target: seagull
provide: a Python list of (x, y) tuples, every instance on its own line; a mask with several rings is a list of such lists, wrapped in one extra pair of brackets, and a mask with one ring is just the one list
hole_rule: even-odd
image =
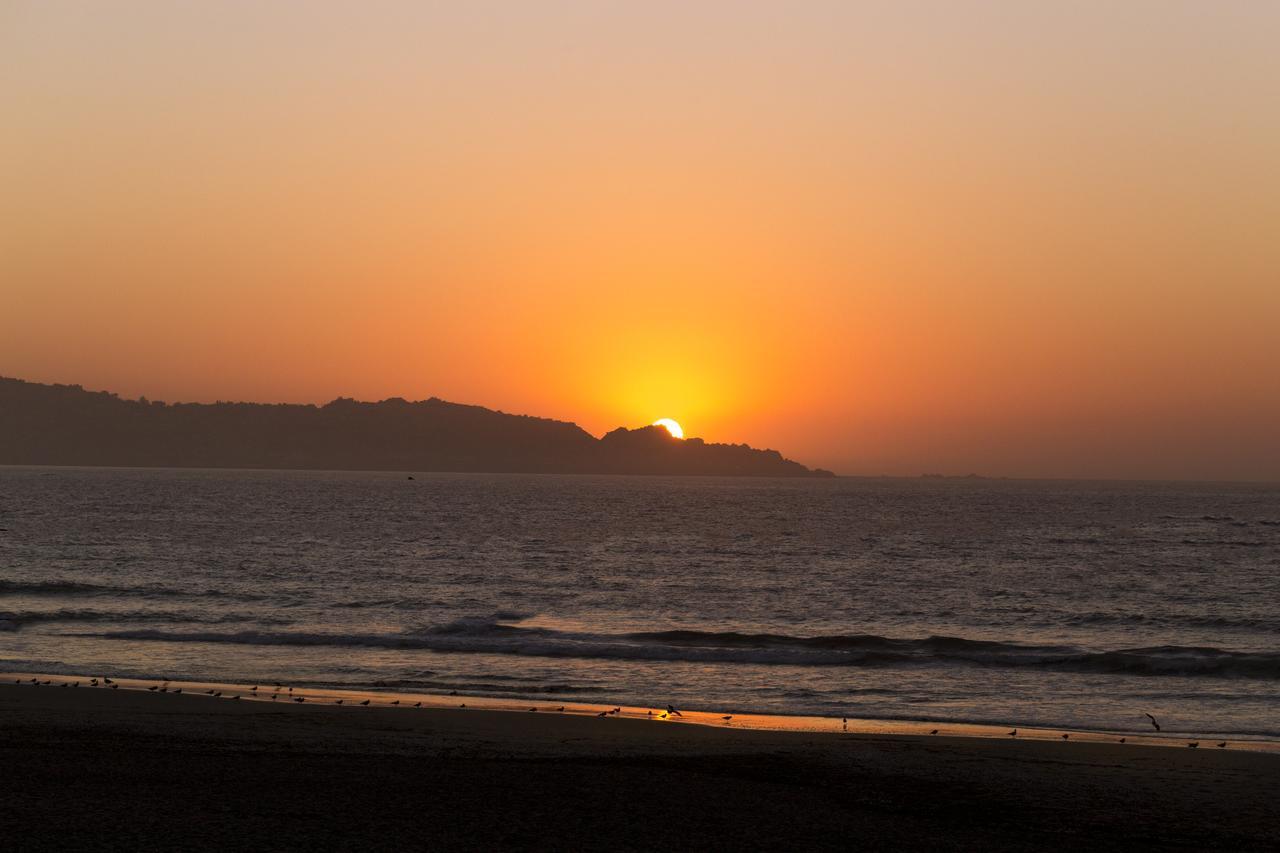
[(932, 735), (936, 735), (940, 732), (939, 731), (938, 729), (934, 729), (929, 733)]
[(667, 708), (668, 713), (673, 716), (682, 716), (682, 714), (671, 705), (668, 705)]
[(464, 703), (463, 703), (458, 707), (461, 709), (466, 709), (467, 705)]
[(369, 706), (371, 701), (371, 700), (367, 699), (359, 703), (362, 706)]
[(1161, 727), (1156, 720), (1153, 715), (1148, 713), (1144, 714), (1150, 719), (1152, 725), (1157, 732), (1161, 731)]
[(335, 704), (339, 706), (343, 704), (344, 700), (342, 699), (338, 699), (340, 700), (336, 700)]
[(1016, 728), (1007, 733), (1011, 737), (1017, 737), (1018, 733), (1018, 731)]
[(390, 703), (390, 704), (394, 706), (398, 706), (400, 704), (400, 700), (396, 700)]
[(659, 718), (662, 719), (667, 719), (669, 715), (667, 712), (665, 712), (661, 714)]
[(733, 716), (734, 715), (726, 715), (721, 718), (723, 721), (728, 722), (732, 720)]
[(613, 714), (617, 715), (621, 713), (621, 711), (620, 707), (616, 707), (610, 712)]
[(1226, 741), (1216, 744), (1217, 748), (1224, 748), (1228, 745)]
[(535, 707), (532, 707), (528, 708), (529, 713), (530, 712), (536, 712), (537, 710), (537, 708)]
[(598, 717), (603, 718), (608, 716), (608, 712), (602, 711), (597, 714)]
[(561, 706), (556, 710), (560, 713), (563, 713), (565, 710), (565, 706)]
[(259, 688), (256, 684), (255, 686), (254, 686), (250, 688), (250, 692), (257, 692)]
[(112, 684), (114, 683), (110, 678), (104, 677), (102, 681), (106, 684)]
[(420, 701), (415, 703), (413, 707), (416, 708), (420, 708), (422, 704)]
[(1119, 738), (1118, 742), (1122, 744), (1126, 743), (1126, 738), (1124, 737), (1120, 737), (1122, 738)]
[(1196, 742), (1190, 742), (1186, 745), (1190, 748), (1198, 748), (1200, 744), (1197, 740)]
[(1070, 735), (1067, 733), (1065, 733), (1061, 735), (1061, 736), (1064, 741), (1069, 739)]

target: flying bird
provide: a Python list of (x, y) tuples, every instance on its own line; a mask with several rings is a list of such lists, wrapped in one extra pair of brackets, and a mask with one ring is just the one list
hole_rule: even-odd
[(1145, 716), (1147, 716), (1151, 722), (1152, 725), (1157, 732), (1161, 732), (1161, 727), (1154, 716), (1146, 712)]

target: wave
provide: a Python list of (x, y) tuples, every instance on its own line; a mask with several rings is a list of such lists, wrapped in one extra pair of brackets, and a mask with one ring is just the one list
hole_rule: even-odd
[(288, 624), (291, 620), (275, 617), (264, 617), (258, 614), (228, 613), (215, 616), (178, 611), (109, 611), (86, 609), (63, 609), (48, 611), (0, 611), (0, 631), (15, 632), (28, 625), (43, 623), (74, 622), (104, 622), (127, 623), (148, 622), (152, 623), (189, 624), (263, 623), (278, 625)]
[(507, 625), (491, 619), (465, 619), (415, 632), (357, 634), (258, 631), (220, 632), (201, 631), (127, 630), (84, 635), (119, 640), (214, 643), (268, 646), (322, 646), (410, 649), (450, 653), (484, 653), (556, 658), (610, 659), (660, 662), (869, 667), (922, 666), (969, 666), (1126, 675), (1280, 679), (1280, 653), (1231, 651), (1210, 647), (1164, 646), (1098, 651), (1058, 645), (1035, 645), (944, 636), (900, 640), (876, 635), (836, 635), (801, 637), (784, 635), (682, 630), (620, 634), (575, 633)]
[(47, 596), (114, 596), (156, 598), (217, 598), (244, 601), (261, 601), (269, 598), (264, 595), (213, 588), (196, 590), (152, 585), (124, 586), (58, 579), (35, 581), (18, 581), (0, 580), (0, 596), (23, 594)]

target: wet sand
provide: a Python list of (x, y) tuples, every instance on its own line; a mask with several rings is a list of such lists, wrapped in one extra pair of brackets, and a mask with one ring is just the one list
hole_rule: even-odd
[(600, 848), (626, 849), (901, 848), (1008, 850), (1102, 848), (1275, 850), (1280, 841), (1280, 817), (1273, 804), (1280, 785), (1280, 756), (1228, 748), (1166, 748), (1118, 743), (807, 731), (759, 731), (726, 726), (668, 725), (631, 717), (444, 708), (340, 707), (329, 702), (249, 701), (124, 689), (15, 686), (0, 684), (0, 824), (8, 849), (293, 849), (357, 845), (363, 849)]

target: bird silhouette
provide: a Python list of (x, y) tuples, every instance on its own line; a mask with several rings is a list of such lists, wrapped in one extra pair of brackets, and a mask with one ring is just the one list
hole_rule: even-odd
[(390, 704), (394, 706), (396, 706), (400, 705), (400, 700), (396, 700), (390, 703)]
[(420, 701), (415, 703), (413, 707), (416, 708), (420, 708), (422, 704)]
[(557, 710), (558, 712), (563, 713), (565, 710), (565, 706), (559, 706)]
[(367, 699), (359, 703), (362, 706), (369, 706), (371, 701), (371, 700)]
[(1016, 728), (1007, 733), (1011, 737), (1017, 737), (1018, 733), (1018, 731)]
[(259, 688), (256, 684), (255, 686), (254, 686), (250, 688), (250, 692), (257, 692)]
[(1196, 742), (1191, 742), (1187, 743), (1188, 748), (1198, 748), (1200, 744), (1198, 741)]
[(733, 715), (726, 715), (721, 718), (724, 722), (728, 722), (732, 720), (733, 719)]
[(1154, 716), (1146, 712), (1145, 716), (1147, 716), (1151, 722), (1152, 725), (1157, 732), (1161, 732), (1161, 727)]
[(528, 708), (529, 713), (530, 712), (536, 712), (537, 710), (537, 708), (535, 707), (532, 707)]
[(464, 709), (467, 707), (466, 703), (462, 703), (459, 707), (460, 709)]
[(336, 700), (335, 704), (339, 706), (343, 704), (344, 700), (342, 699), (338, 699), (340, 700)]
[(940, 732), (939, 731), (938, 729), (935, 729), (931, 730), (930, 735), (936, 735)]
[(664, 712), (658, 717), (661, 719), (667, 719), (669, 715), (668, 713)]
[(1216, 744), (1217, 748), (1224, 748), (1228, 745), (1226, 741)]
[(602, 711), (597, 714), (598, 717), (603, 718), (608, 716), (608, 712), (604, 711)]
[(293, 701), (300, 704), (305, 702), (306, 701), (305, 697), (294, 697)]
[(1118, 739), (1118, 742), (1122, 744), (1126, 743), (1126, 737), (1122, 737)]
[(1067, 733), (1062, 733), (1061, 737), (1065, 742), (1065, 740), (1069, 740), (1070, 735)]
[(111, 679), (104, 677), (102, 681), (106, 684), (110, 684), (114, 683)]
[(671, 705), (668, 705), (667, 708), (668, 713), (673, 716), (682, 716), (682, 714)]

